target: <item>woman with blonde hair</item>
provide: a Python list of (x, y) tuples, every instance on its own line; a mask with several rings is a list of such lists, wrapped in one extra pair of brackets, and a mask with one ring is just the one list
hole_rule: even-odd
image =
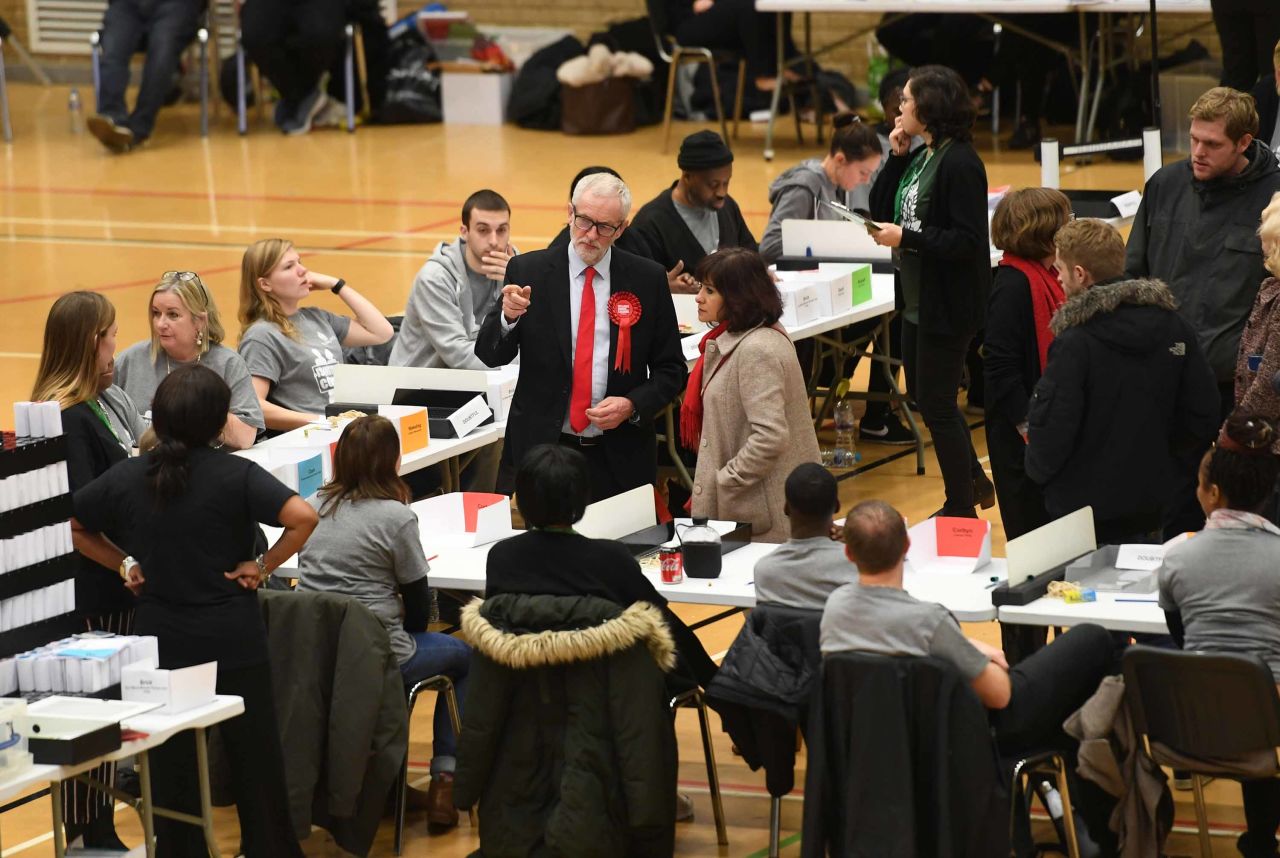
[(992, 244), (1005, 252), (993, 280), (992, 292), (988, 302), (983, 357), (985, 381), (985, 433), (1001, 516), (1008, 538), (1019, 536), (1050, 521), (1040, 486), (1028, 477), (1024, 468), (1025, 426), (1031, 394), (1043, 371), (1053, 336), (1048, 322), (1067, 297), (1054, 268), (1056, 232), (1073, 218), (1069, 199), (1058, 190), (1036, 187), (1011, 191), (998, 204), (991, 223)]
[[(410, 491), (398, 475), (401, 442), (391, 421), (375, 415), (357, 418), (342, 433), (333, 457), (333, 478), (309, 502), (319, 515), (319, 523), (300, 554), (298, 589), (342, 594), (356, 598), (380, 618), (387, 631), (407, 687), (434, 675), (447, 675), (453, 680), (459, 702), (464, 701), (471, 650), (466, 643), (449, 635), (427, 631), (429, 609), (428, 568), (415, 512), (408, 506)], [(433, 729), (433, 754), (427, 800), (428, 824), (435, 829), (456, 826), (459, 817), (452, 801), (452, 782), (456, 761), (456, 743), (444, 695), (437, 695)]]
[[(1265, 267), (1271, 275), (1262, 282), (1242, 334), (1236, 362), (1234, 396), (1236, 409), (1260, 414), (1273, 422), (1280, 420), (1280, 394), (1273, 384), (1280, 370), (1280, 193), (1276, 193), (1262, 213), (1259, 231), (1263, 249)], [(1271, 448), (1280, 455), (1280, 435)]]
[(239, 354), (223, 345), (225, 333), (216, 304), (198, 274), (188, 271), (169, 271), (162, 276), (149, 297), (150, 338), (133, 344), (116, 358), (116, 380), (143, 413), (144, 421), (149, 421), (151, 404), (157, 386), (175, 368), (196, 362), (211, 369), (225, 381), (232, 392), (231, 408), (220, 442), (238, 450), (253, 445), (258, 432), (265, 429), (262, 413), (248, 370)]
[[(113, 384), (117, 330), (116, 311), (109, 300), (96, 292), (74, 291), (59, 297), (50, 309), (45, 326), (43, 346), (31, 400), (60, 402), (66, 447), (69, 489), (76, 492), (129, 456), (144, 428), (134, 404), (126, 392)], [(134, 599), (123, 583), (131, 558), (117, 570), (81, 557), (75, 574), (75, 607), (86, 629), (128, 634), (132, 630)], [(64, 787), (64, 816), (68, 843), (83, 835), (85, 848), (117, 848), (122, 846), (114, 831), (113, 800), (86, 787), (68, 784)], [(114, 763), (91, 774), (109, 784), (114, 779)]]
[[(387, 342), (394, 333), (391, 325), (378, 309), (342, 279), (306, 269), (291, 241), (275, 238), (258, 241), (247, 249), (242, 260), (239, 313), (242, 330), (239, 352), (246, 364), (268, 429), (282, 432), (322, 419), (325, 406), (333, 400), (333, 368), (342, 360), (342, 347), (377, 345)], [(299, 306), (313, 292), (326, 290), (338, 296), (354, 314), (354, 319), (316, 307)]]

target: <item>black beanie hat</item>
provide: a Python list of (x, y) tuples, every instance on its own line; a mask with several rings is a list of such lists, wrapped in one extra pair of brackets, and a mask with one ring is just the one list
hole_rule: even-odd
[(678, 168), (687, 171), (698, 171), (718, 168), (733, 163), (734, 155), (719, 134), (709, 130), (703, 130), (687, 136), (682, 142), (677, 159)]

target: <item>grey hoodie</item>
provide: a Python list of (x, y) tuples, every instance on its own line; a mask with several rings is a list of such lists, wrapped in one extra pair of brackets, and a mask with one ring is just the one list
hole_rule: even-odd
[(828, 179), (822, 167), (822, 160), (816, 158), (806, 160), (782, 173), (769, 187), (769, 198), (772, 208), (765, 231), (760, 243), (759, 252), (767, 264), (771, 264), (782, 255), (782, 220), (787, 219), (820, 220), (836, 220), (840, 217), (821, 203), (825, 201), (833, 201), (848, 205), (848, 195)]
[(475, 274), (468, 269), (464, 258), (465, 242), (459, 239), (451, 243), (442, 241), (417, 274), (410, 292), (402, 324), (389, 358), (389, 365), (480, 370), (490, 369), (474, 353), (474, 344), (485, 315), (499, 297), (502, 283)]

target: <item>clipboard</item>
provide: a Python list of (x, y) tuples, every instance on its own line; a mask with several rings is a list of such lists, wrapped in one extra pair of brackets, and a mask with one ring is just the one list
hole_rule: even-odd
[(822, 201), (831, 209), (845, 219), (858, 225), (864, 228), (869, 232), (876, 232), (880, 231), (882, 227), (878, 224), (864, 217), (860, 214), (839, 203), (828, 200)]

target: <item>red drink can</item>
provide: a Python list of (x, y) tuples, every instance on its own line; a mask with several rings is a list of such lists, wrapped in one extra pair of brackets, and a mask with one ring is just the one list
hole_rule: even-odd
[(684, 581), (682, 554), (679, 548), (660, 548), (659, 553), (661, 581), (665, 584), (678, 584)]

